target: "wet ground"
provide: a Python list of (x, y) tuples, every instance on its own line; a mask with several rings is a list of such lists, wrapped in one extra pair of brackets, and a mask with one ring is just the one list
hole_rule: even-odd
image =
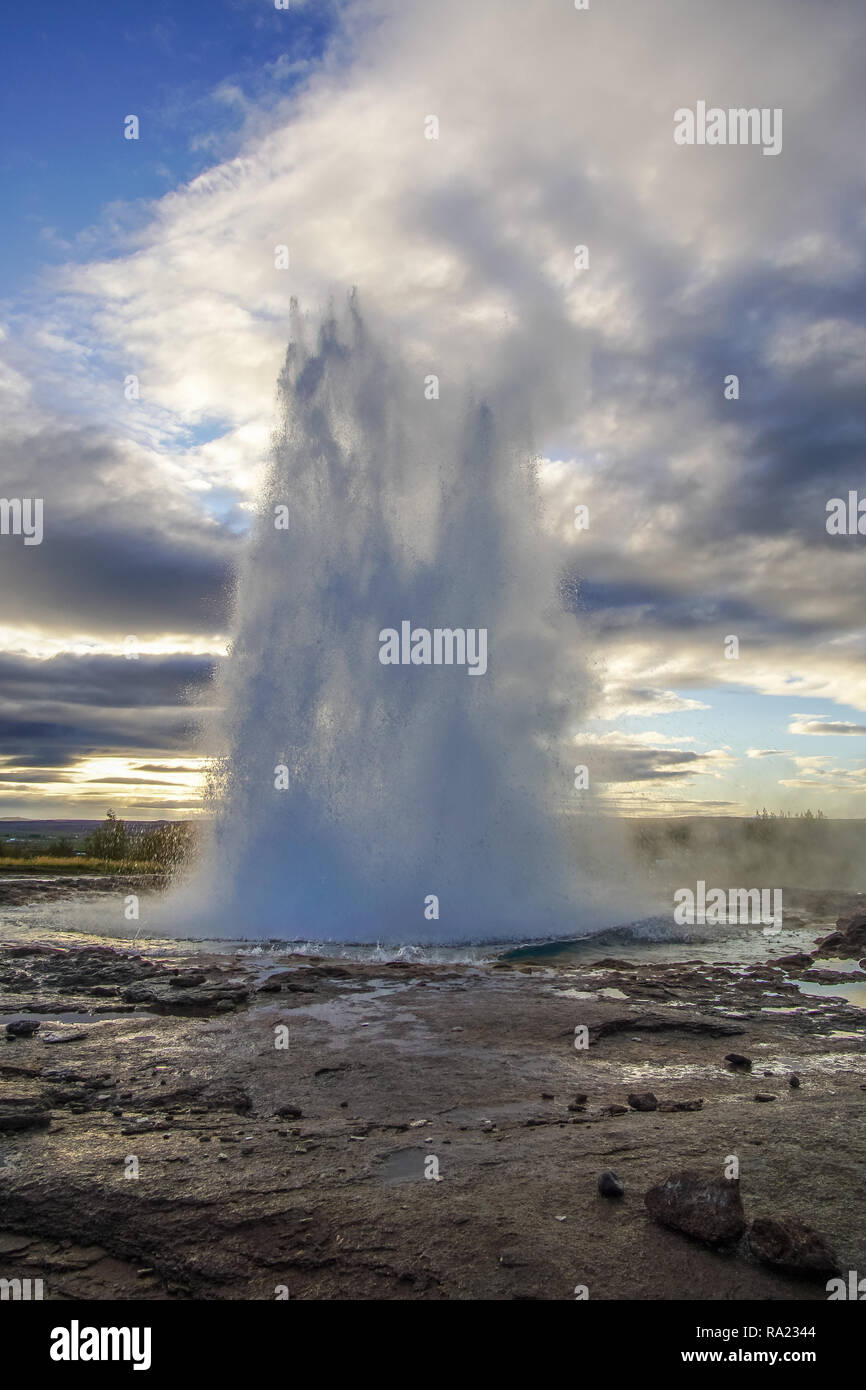
[[(570, 1299), (581, 1284), (593, 1299), (824, 1299), (825, 1286), (767, 1268), (739, 1247), (722, 1254), (654, 1221), (643, 1203), (646, 1190), (681, 1168), (719, 1175), (736, 1159), (746, 1216), (796, 1214), (833, 1244), (842, 1268), (866, 1270), (863, 1166), (866, 1155), (866, 1063), (858, 961), (809, 959), (787, 966), (763, 963), (792, 949), (792, 939), (755, 942), (765, 962), (723, 961), (690, 942), (686, 961), (623, 942), (544, 953), (445, 961), (330, 958), (274, 950), (128, 941), (56, 933), (15, 907), (0, 933), (0, 1015), (40, 1025), (32, 1035), (0, 1040), (0, 1277), (43, 1278), (46, 1298), (276, 1298)], [(597, 1195), (599, 1173), (613, 1167), (626, 1189), (618, 1202)], [(828, 920), (795, 927), (800, 947), (826, 933)], [(661, 1105), (648, 1113), (628, 1106), (632, 1092), (651, 1091)], [(751, 1058), (751, 1070), (734, 1069), (724, 1058), (733, 1051)]]

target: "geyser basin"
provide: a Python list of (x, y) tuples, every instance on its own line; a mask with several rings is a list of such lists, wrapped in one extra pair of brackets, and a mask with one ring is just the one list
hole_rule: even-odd
[[(572, 934), (614, 920), (616, 911), (592, 906), (579, 862), (572, 818), (555, 812), (573, 789), (567, 739), (585, 710), (588, 688), (577, 620), (557, 603), (557, 549), (544, 532), (531, 452), (506, 406), (458, 399), (453, 386), (428, 400), (424, 371), (391, 362), (372, 340), (352, 299), (342, 314), (311, 327), (296, 310), (280, 390), (282, 421), (238, 584), (233, 649), (219, 682), (221, 760), (213, 780), (213, 831), (193, 878), (172, 898), (168, 917), (182, 934), (306, 938), (341, 941), (472, 942)], [(387, 633), (401, 635), (392, 650)]]

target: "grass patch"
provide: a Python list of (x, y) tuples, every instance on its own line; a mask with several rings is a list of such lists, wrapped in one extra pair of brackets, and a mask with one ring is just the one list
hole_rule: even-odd
[(25, 858), (0, 856), (0, 874), (56, 873), (87, 874), (165, 874), (165, 866), (149, 861), (111, 861), (89, 857), (37, 855)]

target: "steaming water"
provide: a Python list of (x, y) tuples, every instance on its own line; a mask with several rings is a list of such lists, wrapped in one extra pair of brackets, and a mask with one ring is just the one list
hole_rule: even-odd
[[(212, 787), (214, 830), (193, 878), (169, 900), (166, 924), (184, 934), (431, 943), (572, 935), (615, 921), (618, 912), (604, 887), (593, 901), (571, 818), (555, 811), (573, 791), (568, 741), (585, 710), (590, 689), (578, 623), (558, 602), (555, 550), (544, 530), (529, 446), (505, 403), (474, 401), (443, 375), (440, 399), (425, 399), (426, 363), (414, 369), (387, 361), (351, 300), (345, 311), (313, 328), (296, 312), (280, 388), (282, 422), (237, 590), (235, 640), (219, 689), (221, 761)], [(488, 670), (472, 676), (465, 665), (381, 665), (379, 633), (406, 620), (416, 628), (487, 629)], [(439, 897), (439, 920), (424, 916), (429, 895)], [(288, 768), (288, 790), (275, 788), (276, 768)], [(288, 530), (274, 524), (280, 506), (288, 507)]]

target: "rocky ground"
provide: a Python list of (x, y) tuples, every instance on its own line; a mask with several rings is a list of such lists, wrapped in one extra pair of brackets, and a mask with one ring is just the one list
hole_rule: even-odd
[[(864, 1011), (838, 999), (803, 996), (801, 979), (843, 980), (829, 958), (808, 953), (751, 969), (695, 963), (638, 965), (623, 957), (576, 965), (541, 959), (473, 966), (356, 963), (318, 958), (163, 954), (83, 944), (21, 925), (0, 932), (0, 1030), (0, 1278), (43, 1278), (46, 1298), (151, 1299), (572, 1299), (584, 1289), (591, 1299), (825, 1299), (830, 1267), (866, 1272)], [(863, 917), (826, 948), (840, 958), (866, 954)]]

